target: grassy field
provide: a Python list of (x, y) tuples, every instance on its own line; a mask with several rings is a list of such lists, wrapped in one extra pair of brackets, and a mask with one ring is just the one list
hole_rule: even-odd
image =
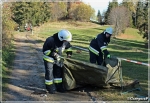
[[(34, 28), (34, 33), (33, 31), (34, 36), (38, 37), (39, 41), (42, 46), (46, 38), (57, 32), (62, 29), (67, 29), (71, 32), (73, 36), (73, 41), (70, 43), (75, 46), (79, 46), (87, 49), (91, 40), (98, 34), (104, 30), (109, 26), (102, 26), (92, 23), (88, 22), (71, 22), (73, 21), (67, 22), (57, 22), (47, 23), (37, 28)], [(147, 63), (148, 61), (148, 49), (144, 48), (144, 41), (141, 36), (142, 35), (138, 34), (138, 29), (128, 28), (125, 32), (124, 34), (120, 35), (115, 38), (112, 38), (110, 43), (109, 44), (108, 49), (111, 55), (118, 57)], [(100, 90), (96, 92), (102, 96), (104, 100), (111, 101), (126, 101), (128, 97), (132, 97), (136, 94), (143, 96), (148, 96), (148, 67), (146, 66), (136, 64), (124, 61), (122, 61), (122, 67), (123, 73), (122, 73), (124, 81), (125, 82), (129, 82), (137, 78), (140, 82), (141, 91), (137, 91), (122, 95), (120, 95), (121, 91), (122, 90), (114, 89), (98, 89)], [(74, 49), (72, 58), (84, 61), (89, 62), (89, 54), (83, 51), (82, 53), (76, 53), (76, 50)]]

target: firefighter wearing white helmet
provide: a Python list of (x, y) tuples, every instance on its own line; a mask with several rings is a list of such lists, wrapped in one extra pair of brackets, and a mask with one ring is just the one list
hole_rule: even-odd
[(43, 57), (45, 69), (45, 84), (46, 88), (49, 93), (54, 94), (56, 90), (57, 91), (60, 92), (64, 92), (65, 90), (63, 86), (62, 79), (62, 69), (59, 61), (61, 56), (64, 50), (65, 52), (66, 50), (67, 57), (71, 57), (72, 53), (71, 44), (69, 43), (72, 39), (72, 37), (71, 33), (67, 30), (62, 30), (54, 34), (53, 35), (53, 36), (47, 38), (45, 42), (44, 43), (43, 48), (43, 52), (44, 56)]
[(89, 46), (90, 60), (90, 62), (95, 64), (97, 63), (99, 65), (105, 65), (103, 61), (104, 61), (104, 58), (110, 58), (110, 54), (107, 49), (107, 45), (109, 44), (111, 36), (113, 33), (113, 28), (111, 27), (107, 27), (109, 28), (105, 28), (107, 29), (105, 30), (100, 34), (97, 35), (91, 42)]
[(107, 29), (103, 32), (105, 33), (109, 33), (107, 34), (111, 35), (113, 34), (113, 28), (111, 27), (110, 27), (106, 28)]
[(61, 41), (66, 40), (67, 41), (71, 41), (72, 40), (72, 36), (70, 32), (67, 30), (61, 30), (58, 34), (58, 36), (60, 40)]

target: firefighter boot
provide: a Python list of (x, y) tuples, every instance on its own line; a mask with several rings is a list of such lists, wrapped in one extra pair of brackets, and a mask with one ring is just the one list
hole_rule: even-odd
[(59, 92), (64, 93), (65, 91), (65, 89), (62, 83), (56, 83), (55, 86), (56, 84), (56, 88), (57, 92)]
[(46, 87), (47, 91), (51, 94), (55, 94), (55, 91), (56, 89), (54, 84), (50, 85), (46, 85)]

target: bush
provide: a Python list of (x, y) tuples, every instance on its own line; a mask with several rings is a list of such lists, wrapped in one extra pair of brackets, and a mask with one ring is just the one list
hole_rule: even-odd
[(25, 30), (24, 26), (20, 26), (19, 30), (20, 32), (24, 32)]

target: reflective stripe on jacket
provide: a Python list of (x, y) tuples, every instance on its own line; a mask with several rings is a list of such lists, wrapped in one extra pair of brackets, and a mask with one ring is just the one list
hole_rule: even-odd
[(98, 51), (92, 47), (90, 46), (89, 45), (89, 50), (94, 53), (94, 54), (99, 55), (99, 51)]
[(55, 62), (53, 58), (45, 55), (43, 55), (43, 59), (49, 62), (54, 63)]
[(43, 53), (47, 56), (51, 53), (51, 50), (47, 50)]
[(53, 58), (48, 56), (51, 52), (51, 50), (47, 50), (44, 52), (43, 59), (49, 62), (54, 63), (54, 59)]

